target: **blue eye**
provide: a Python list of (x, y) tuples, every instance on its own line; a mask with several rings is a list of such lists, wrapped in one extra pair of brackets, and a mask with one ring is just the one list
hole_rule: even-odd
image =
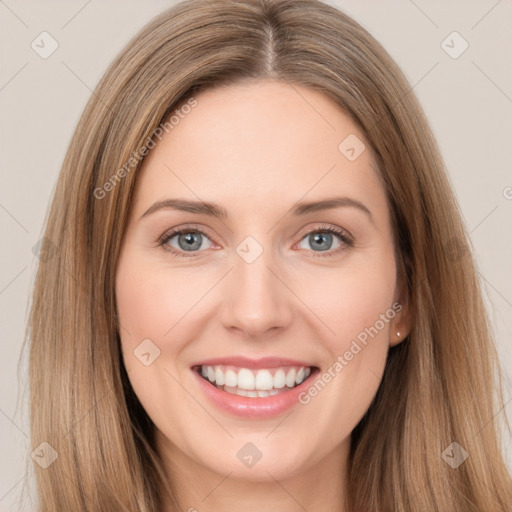
[[(207, 235), (201, 230), (195, 227), (186, 227), (173, 230), (163, 236), (159, 243), (165, 250), (179, 257), (193, 257), (209, 248), (206, 241), (211, 241)], [(347, 248), (352, 247), (353, 241), (351, 237), (343, 230), (326, 225), (328, 226), (317, 226), (307, 232), (299, 244), (304, 240), (310, 240), (311, 249), (305, 248), (311, 252), (314, 257), (327, 257), (335, 255)], [(338, 239), (338, 246), (332, 249), (333, 239)], [(176, 238), (175, 244), (170, 243)]]
[[(204, 238), (208, 239), (207, 235), (199, 229), (183, 228), (182, 229), (174, 230), (164, 236), (160, 243), (167, 250), (177, 255), (187, 257), (194, 256), (197, 251), (202, 248), (204, 249)], [(169, 244), (175, 237), (178, 247), (173, 246)]]
[[(345, 248), (352, 247), (353, 241), (346, 232), (331, 226), (324, 226), (320, 227), (316, 227), (311, 230), (303, 237), (301, 241), (306, 240), (310, 240), (310, 246), (314, 249), (313, 252), (315, 257), (328, 257), (337, 254)], [(337, 238), (339, 245), (332, 250), (333, 238)], [(324, 252), (327, 254), (318, 254)]]

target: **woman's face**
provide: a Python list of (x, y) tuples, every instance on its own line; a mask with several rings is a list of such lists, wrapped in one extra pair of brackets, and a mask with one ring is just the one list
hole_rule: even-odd
[(400, 311), (390, 217), (385, 191), (369, 149), (356, 125), (330, 100), (319, 92), (278, 82), (266, 81), (202, 91), (192, 109), (184, 109), (169, 131), (148, 154), (139, 175), (116, 276), (116, 292), (124, 362), (135, 393), (156, 426), (158, 447), (171, 465), (193, 464), (218, 474), (256, 481), (280, 479), (317, 467), (337, 467), (346, 456), (351, 432), (368, 408), (379, 386), (390, 344), (398, 343), (405, 335), (405, 309)]

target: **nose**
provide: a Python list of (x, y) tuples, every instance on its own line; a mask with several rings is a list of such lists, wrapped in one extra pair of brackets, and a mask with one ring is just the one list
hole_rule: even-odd
[(225, 328), (238, 331), (246, 337), (255, 339), (264, 337), (271, 332), (275, 333), (286, 328), (292, 322), (293, 312), (293, 294), (288, 287), (282, 272), (276, 271), (278, 267), (272, 257), (270, 250), (266, 250), (254, 261), (248, 262), (238, 254), (234, 253), (234, 267), (227, 278), (226, 287), (223, 291), (225, 295), (222, 302), (221, 322)]

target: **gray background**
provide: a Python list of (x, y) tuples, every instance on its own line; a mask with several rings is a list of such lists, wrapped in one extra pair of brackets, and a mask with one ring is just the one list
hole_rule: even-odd
[[(0, 510), (34, 510), (29, 502), (22, 507), (17, 502), (27, 479), (27, 465), (30, 455), (26, 409), (27, 389), (26, 356), (21, 351), (29, 294), (37, 261), (31, 249), (41, 237), (46, 211), (71, 135), (88, 98), (110, 61), (148, 20), (175, 2), (169, 1), (40, 1), (0, 0), (0, 85), (2, 186), (0, 190), (0, 221), (2, 237), (2, 263), (0, 267), (1, 341), (0, 349), (1, 382), (0, 416)], [(389, 0), (385, 1), (330, 1), (357, 20), (379, 40), (402, 68), (423, 105), (440, 145), (473, 242), (488, 306), (495, 329), (500, 357), (507, 373), (505, 380), (507, 406), (495, 416), (502, 421), (506, 414), (512, 419), (511, 391), (512, 273), (512, 184), (511, 167), (512, 39), (511, 35), (512, 3), (508, 0), (464, 1)], [(58, 49), (46, 59), (41, 58), (30, 46), (44, 30), (58, 42)], [(441, 44), (455, 30), (469, 43), (469, 48), (456, 59), (446, 53)], [(452, 46), (451, 53), (460, 49), (462, 42), (452, 38), (444, 44)], [(507, 436), (507, 460), (512, 469), (511, 442)]]

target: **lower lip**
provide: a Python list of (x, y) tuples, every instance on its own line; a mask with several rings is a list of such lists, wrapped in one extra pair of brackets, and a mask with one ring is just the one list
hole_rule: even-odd
[(299, 394), (307, 389), (310, 385), (311, 379), (318, 371), (318, 369), (314, 369), (306, 380), (299, 385), (292, 389), (269, 397), (244, 397), (226, 392), (219, 389), (201, 376), (197, 371), (192, 370), (199, 382), (200, 387), (215, 406), (228, 413), (250, 419), (261, 419), (270, 418), (278, 415), (289, 409), (299, 402), (298, 398)]

